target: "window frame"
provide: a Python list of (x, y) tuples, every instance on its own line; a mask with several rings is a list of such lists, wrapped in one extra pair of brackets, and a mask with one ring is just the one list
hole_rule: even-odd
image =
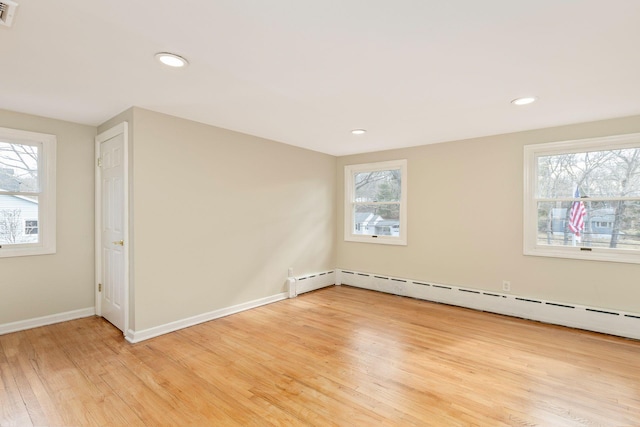
[[(407, 185), (408, 179), (406, 159), (360, 164), (345, 165), (344, 169), (345, 175), (344, 235), (344, 241), (354, 242), (394, 245), (407, 245)], [(399, 236), (354, 234), (353, 229), (355, 222), (355, 204), (354, 177), (356, 173), (381, 171), (399, 169), (401, 174), (399, 210), (399, 217), (400, 229)], [(372, 204), (372, 202), (368, 202), (364, 204)]]
[(524, 255), (538, 256), (612, 262), (631, 263), (640, 263), (640, 250), (596, 247), (585, 248), (578, 246), (554, 246), (538, 244), (538, 201), (544, 201), (548, 199), (537, 197), (538, 172), (537, 163), (538, 157), (594, 151), (604, 151), (629, 148), (640, 148), (640, 133), (628, 134), (576, 140), (524, 145), (524, 190), (523, 194), (524, 206), (523, 231), (523, 251)]
[(40, 255), (56, 253), (56, 162), (57, 140), (55, 135), (39, 133), (9, 128), (0, 127), (0, 140), (13, 144), (30, 145), (36, 145), (40, 147), (38, 159), (38, 170), (39, 192), (22, 192), (0, 191), (0, 195), (19, 196), (38, 196), (38, 201), (38, 227), (38, 243), (0, 244), (0, 258), (11, 257)]

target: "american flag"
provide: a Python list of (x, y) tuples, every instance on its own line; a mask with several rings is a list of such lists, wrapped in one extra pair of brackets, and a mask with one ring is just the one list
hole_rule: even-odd
[[(576, 237), (580, 237), (581, 230), (584, 230), (584, 217), (586, 214), (586, 209), (584, 203), (581, 201), (575, 201), (572, 205), (570, 212), (569, 225), (569, 229), (574, 233)], [(574, 196), (576, 198), (580, 198), (579, 188), (576, 187), (576, 190)]]

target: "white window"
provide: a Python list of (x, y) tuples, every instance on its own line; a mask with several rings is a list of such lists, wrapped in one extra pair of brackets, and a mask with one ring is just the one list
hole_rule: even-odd
[(640, 133), (609, 137), (541, 144), (525, 146), (524, 231), (524, 254), (532, 255), (636, 263), (640, 263)]
[(407, 195), (407, 160), (398, 160), (385, 162), (345, 166), (345, 241), (406, 245), (407, 241), (406, 199)]
[(0, 128), (0, 257), (35, 255), (56, 253), (55, 190), (56, 136), (4, 128)]

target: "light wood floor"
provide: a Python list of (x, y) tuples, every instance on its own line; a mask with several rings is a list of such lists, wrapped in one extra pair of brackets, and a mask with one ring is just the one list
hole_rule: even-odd
[(88, 318), (0, 336), (0, 425), (95, 426), (267, 426), (271, 425), (360, 426), (640, 426), (640, 342), (341, 286), (329, 288), (217, 320), (134, 345), (124, 342), (119, 331), (100, 318)]

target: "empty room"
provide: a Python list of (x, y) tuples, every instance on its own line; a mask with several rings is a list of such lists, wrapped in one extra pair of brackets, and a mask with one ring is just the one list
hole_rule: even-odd
[(0, 426), (640, 426), (640, 2), (633, 0), (486, 0), (202, 1), (0, 0)]

